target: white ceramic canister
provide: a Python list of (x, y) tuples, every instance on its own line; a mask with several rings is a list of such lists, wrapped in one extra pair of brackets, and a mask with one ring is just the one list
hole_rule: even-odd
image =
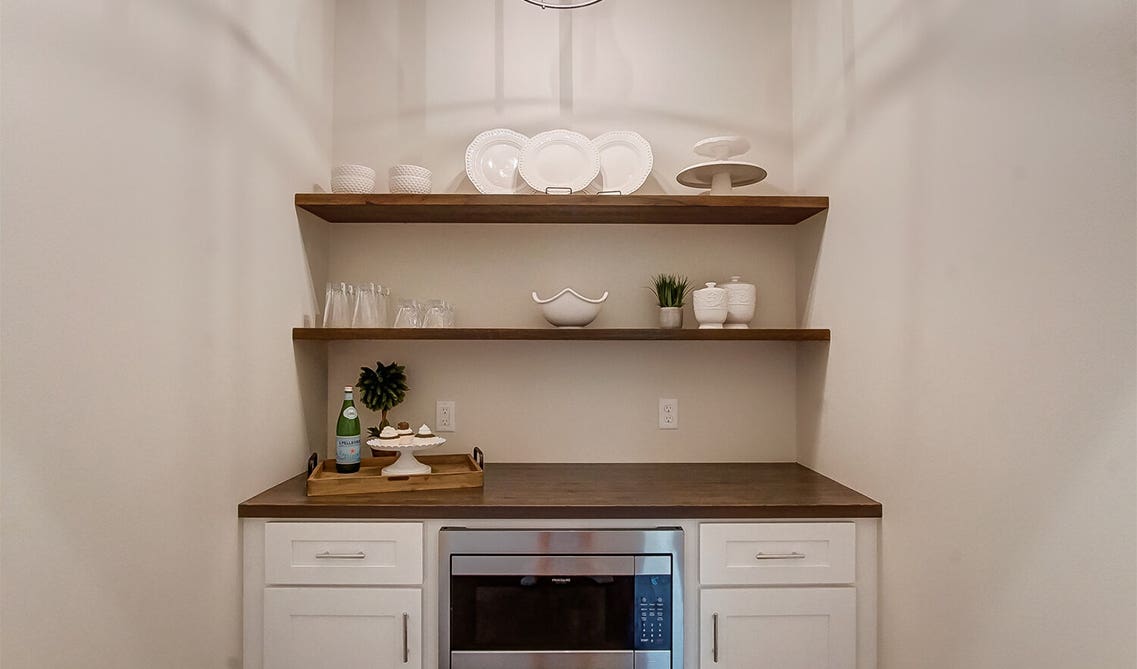
[(728, 315), (727, 298), (727, 290), (717, 287), (715, 282), (707, 282), (705, 288), (694, 291), (693, 296), (695, 317), (699, 324), (699, 329), (722, 329)]
[(756, 303), (756, 285), (741, 282), (741, 276), (735, 275), (730, 277), (730, 281), (721, 286), (727, 291), (727, 309), (728, 313), (725, 325), (725, 329), (749, 329), (749, 324), (755, 315)]

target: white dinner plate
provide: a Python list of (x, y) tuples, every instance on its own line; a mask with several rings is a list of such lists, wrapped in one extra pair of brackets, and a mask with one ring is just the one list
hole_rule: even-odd
[(596, 178), (600, 170), (600, 156), (594, 144), (582, 134), (561, 129), (540, 133), (529, 139), (520, 153), (519, 170), (523, 179), (531, 187), (541, 193), (555, 193), (560, 189), (570, 189), (572, 193), (582, 191)]
[(517, 168), (521, 151), (529, 138), (522, 134), (506, 128), (496, 128), (479, 133), (469, 145), (466, 152), (465, 161), (467, 175), (478, 191), (484, 194), (505, 194), (528, 193), (533, 192), (521, 178)]
[(653, 164), (653, 155), (650, 144), (640, 135), (632, 131), (611, 131), (600, 135), (592, 140), (598, 151), (600, 158), (600, 175), (585, 190), (590, 193), (603, 192), (618, 192), (625, 195), (634, 193), (644, 184), (651, 172)]

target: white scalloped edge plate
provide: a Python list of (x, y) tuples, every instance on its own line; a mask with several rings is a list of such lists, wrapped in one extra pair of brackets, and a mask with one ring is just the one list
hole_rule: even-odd
[(529, 186), (542, 194), (554, 189), (569, 188), (573, 193), (583, 191), (600, 173), (600, 157), (595, 145), (582, 134), (563, 129), (558, 129), (540, 133), (530, 138), (521, 151), (518, 168), (522, 177)]
[(496, 128), (479, 133), (468, 146), (465, 156), (466, 175), (481, 194), (512, 194), (530, 193), (534, 191), (522, 180), (517, 168), (521, 150), (529, 140), (528, 136), (506, 128)]
[(599, 176), (584, 190), (589, 194), (617, 191), (623, 195), (634, 193), (644, 184), (651, 173), (653, 165), (653, 154), (650, 144), (640, 135), (633, 131), (618, 130), (603, 133), (592, 140), (600, 156), (601, 167)]

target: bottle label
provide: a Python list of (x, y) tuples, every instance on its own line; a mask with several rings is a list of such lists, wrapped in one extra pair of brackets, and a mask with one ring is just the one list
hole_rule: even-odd
[(349, 406), (343, 410), (342, 415), (346, 418), (350, 420), (355, 420), (358, 416), (358, 412), (354, 406)]
[(352, 436), (336, 436), (336, 462), (342, 464), (354, 464), (360, 462), (361, 456), (361, 438), (359, 434)]

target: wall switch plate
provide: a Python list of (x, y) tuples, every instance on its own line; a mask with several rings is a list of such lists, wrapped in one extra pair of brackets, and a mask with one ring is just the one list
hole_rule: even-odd
[(678, 409), (678, 399), (670, 399), (660, 398), (659, 403), (659, 429), (678, 429), (679, 424)]
[(454, 432), (456, 429), (455, 412), (455, 401), (436, 401), (436, 418), (434, 428), (436, 432)]

